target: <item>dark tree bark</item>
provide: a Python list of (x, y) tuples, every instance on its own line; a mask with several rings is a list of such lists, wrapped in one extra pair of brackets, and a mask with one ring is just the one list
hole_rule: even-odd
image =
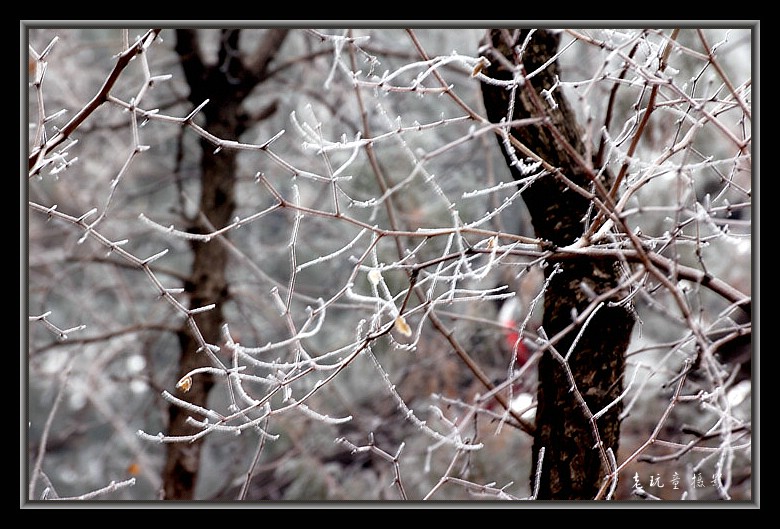
[[(546, 349), (539, 365), (538, 403), (534, 444), (532, 484), (535, 478), (538, 453), (545, 448), (537, 499), (593, 499), (602, 485), (607, 471), (606, 449), (618, 454), (620, 404), (612, 407), (594, 423), (591, 417), (622, 393), (626, 351), (634, 321), (633, 313), (623, 305), (610, 306), (608, 301), (618, 301), (624, 293), (618, 290), (621, 274), (616, 262), (583, 258), (562, 261), (544, 270), (549, 282), (544, 301), (543, 327), (555, 350)], [(571, 244), (585, 234), (587, 221), (596, 211), (586, 193), (579, 192), (575, 186), (601, 196), (603, 202), (610, 203), (604, 192), (610, 177), (605, 171), (598, 181), (586, 152), (574, 113), (560, 90), (553, 94), (558, 108), (551, 108), (541, 92), (554, 86), (559, 70), (558, 61), (552, 61), (516, 90), (513, 116), (508, 116), (510, 90), (483, 82), (482, 91), (488, 118), (495, 124), (506, 118), (546, 117), (539, 125), (512, 128), (510, 134), (554, 170), (535, 181), (522, 195), (530, 213), (536, 234), (548, 249)], [(491, 63), (483, 72), (492, 78), (510, 80), (518, 67), (526, 74), (537, 71), (557, 52), (560, 35), (550, 30), (491, 30), (481, 52)], [(606, 302), (588, 323), (568, 361), (569, 374), (559, 354), (565, 356), (581, 330), (581, 324), (573, 325), (577, 316), (593, 309), (593, 292)], [(503, 151), (515, 180), (524, 177)], [(521, 56), (517, 54), (530, 33), (530, 37)], [(527, 156), (518, 151), (517, 156), (523, 160)], [(573, 391), (570, 373), (577, 388)]]
[[(268, 66), (284, 41), (287, 30), (268, 30), (253, 55), (243, 61), (238, 52), (239, 30), (223, 30), (217, 64), (207, 65), (201, 55), (196, 30), (178, 30), (176, 48), (190, 90), (189, 99), (196, 106), (209, 98), (209, 102), (202, 110), (206, 130), (222, 140), (238, 140), (252, 119), (242, 110), (242, 102), (257, 85), (267, 78)], [(228, 261), (227, 249), (218, 241), (207, 242), (192, 241), (193, 261), (191, 274), (185, 285), (191, 309), (215, 303), (215, 309), (195, 315), (195, 321), (204, 340), (209, 344), (218, 344), (223, 320), (223, 305), (229, 294), (226, 272)], [(196, 219), (189, 230), (195, 233), (206, 233), (230, 223), (235, 208), (236, 152), (228, 149), (217, 150), (211, 142), (201, 140), (201, 190), (199, 210), (212, 228)], [(190, 444), (168, 443), (167, 459), (163, 471), (163, 499), (184, 500), (193, 499), (200, 463), (202, 440)], [(183, 328), (178, 335), (180, 346), (179, 377), (198, 367), (208, 365), (208, 358), (200, 349), (200, 343), (188, 328)], [(183, 398), (198, 406), (206, 407), (213, 380), (207, 373), (192, 378), (192, 386)], [(169, 408), (168, 436), (192, 435), (197, 431), (185, 422), (190, 413), (173, 404)]]

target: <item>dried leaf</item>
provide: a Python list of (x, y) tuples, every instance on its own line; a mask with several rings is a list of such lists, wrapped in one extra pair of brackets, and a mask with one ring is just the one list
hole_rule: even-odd
[(402, 315), (399, 315), (395, 320), (394, 326), (396, 330), (406, 337), (410, 337), (412, 334), (412, 330)]
[(487, 67), (491, 64), (489, 60), (483, 56), (482, 56), (476, 64), (473, 69), (471, 75), (472, 77), (476, 77), (483, 69)]
[(189, 391), (192, 385), (192, 378), (189, 376), (185, 376), (178, 381), (175, 387), (185, 393)]

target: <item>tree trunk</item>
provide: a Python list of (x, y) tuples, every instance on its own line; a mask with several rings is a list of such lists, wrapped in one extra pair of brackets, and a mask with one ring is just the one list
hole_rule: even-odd
[[(217, 63), (209, 66), (203, 61), (195, 30), (178, 30), (176, 47), (190, 90), (189, 100), (196, 106), (209, 99), (202, 111), (207, 131), (222, 140), (238, 140), (251, 119), (243, 110), (241, 104), (256, 85), (266, 79), (268, 64), (281, 46), (288, 30), (269, 30), (253, 55), (244, 64), (238, 54), (239, 30), (224, 30)], [(194, 315), (195, 321), (205, 343), (218, 344), (223, 321), (223, 303), (228, 299), (229, 291), (226, 275), (228, 256), (226, 247), (217, 240), (206, 242), (192, 241), (193, 261), (191, 274), (185, 285), (192, 309), (215, 303), (215, 309)], [(196, 219), (189, 231), (196, 233), (205, 233), (224, 227), (232, 218), (235, 206), (236, 166), (236, 151), (220, 149), (207, 140), (201, 140), (201, 192), (198, 211), (208, 219), (208, 225)], [(193, 500), (200, 461), (202, 438), (192, 443), (169, 443), (163, 475), (163, 499), (180, 500)], [(188, 327), (178, 334), (180, 346), (179, 379), (194, 368), (208, 365), (208, 357), (200, 349), (200, 343)], [(192, 384), (187, 393), (179, 396), (196, 405), (206, 409), (209, 392), (214, 383), (212, 375), (200, 374), (192, 379)], [(190, 412), (172, 404), (169, 408), (168, 436), (183, 436), (195, 434), (197, 430), (185, 422)], [(253, 119), (267, 118), (269, 114), (263, 113)]]
[[(623, 304), (610, 306), (608, 302), (620, 300), (623, 293), (616, 288), (622, 277), (617, 262), (581, 258), (563, 260), (544, 269), (549, 282), (544, 299), (543, 330), (553, 343), (554, 351), (547, 347), (539, 364), (538, 402), (531, 482), (535, 482), (537, 460), (541, 448), (544, 452), (537, 498), (558, 500), (594, 499), (608, 471), (607, 448), (617, 455), (621, 406), (616, 404), (594, 422), (592, 416), (619, 396), (623, 390), (624, 358), (634, 321), (633, 312)], [(555, 170), (534, 181), (522, 194), (531, 216), (536, 235), (548, 249), (571, 244), (585, 233), (587, 219), (592, 220), (595, 209), (588, 198), (573, 188), (573, 184), (585, 190), (596, 192), (609, 184), (607, 171), (598, 184), (590, 160), (585, 161), (586, 152), (574, 113), (560, 91), (552, 93), (558, 108), (554, 108), (541, 92), (554, 86), (559, 69), (557, 61), (553, 61), (516, 89), (513, 115), (508, 115), (510, 90), (483, 82), (482, 91), (488, 118), (496, 124), (502, 120), (545, 116), (548, 120), (537, 125), (512, 128), (510, 134)], [(516, 71), (508, 68), (522, 66), (524, 76), (542, 67), (557, 51), (560, 36), (551, 30), (534, 30), (520, 57), (518, 53), (530, 30), (491, 30), (482, 54), (492, 63), (483, 70), (491, 78), (510, 80)], [(593, 294), (605, 296), (605, 302), (582, 331), (581, 315), (594, 308)], [(506, 151), (499, 141), (514, 179), (526, 178)], [(562, 362), (578, 335), (577, 343), (567, 362)], [(522, 160), (527, 156), (517, 150), (516, 156)]]
[[(216, 241), (207, 243), (194, 240), (191, 244), (193, 253), (192, 271), (185, 285), (192, 308), (215, 304), (215, 309), (194, 315), (194, 319), (203, 338), (209, 344), (217, 344), (223, 317), (222, 305), (228, 296), (228, 284), (226, 279), (227, 251), (225, 246)], [(201, 162), (201, 185), (200, 210), (208, 219), (211, 225), (220, 228), (228, 223), (234, 210), (235, 166), (235, 153), (223, 151), (213, 154), (214, 147), (204, 146)], [(201, 439), (189, 444), (173, 443), (167, 445), (168, 449), (166, 464), (164, 471), (164, 499), (193, 499), (196, 477), (200, 463)], [(178, 332), (180, 347), (179, 370), (178, 379), (193, 369), (208, 365), (208, 358), (200, 349), (200, 344), (187, 327)], [(195, 405), (206, 408), (209, 391), (213, 385), (213, 376), (203, 373), (192, 378), (192, 384), (186, 395), (179, 395)], [(198, 430), (185, 422), (190, 413), (176, 405), (170, 405), (169, 410), (169, 435), (194, 435)], [(190, 231), (197, 232), (208, 232), (208, 227), (195, 225)], [(193, 417), (200, 420), (204, 417)]]

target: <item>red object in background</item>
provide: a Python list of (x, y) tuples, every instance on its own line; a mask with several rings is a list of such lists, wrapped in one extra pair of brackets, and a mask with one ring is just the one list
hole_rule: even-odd
[[(522, 304), (516, 295), (505, 301), (499, 310), (497, 318), (502, 327), (500, 339), (501, 349), (514, 356), (515, 364), (514, 368), (519, 368), (527, 362), (531, 355), (531, 351), (525, 343), (519, 328), (524, 318)], [(512, 390), (506, 395), (511, 398), (509, 405), (513, 412), (521, 414), (524, 420), (533, 421), (535, 416), (534, 389), (528, 385), (527, 378), (512, 383)], [(503, 412), (503, 408), (495, 398), (485, 404), (485, 410), (499, 411)]]
[(522, 311), (522, 305), (516, 296), (505, 301), (500, 310), (498, 316), (499, 322), (504, 326), (505, 330), (504, 342), (508, 350), (515, 352), (515, 360), (520, 367), (527, 361), (530, 356), (530, 352), (526, 345), (524, 344), (518, 328), (518, 321)]
[(507, 342), (511, 350), (515, 351), (515, 359), (518, 365), (521, 366), (526, 363), (530, 356), (530, 351), (523, 342), (517, 330), (514, 330), (509, 332), (506, 338)]

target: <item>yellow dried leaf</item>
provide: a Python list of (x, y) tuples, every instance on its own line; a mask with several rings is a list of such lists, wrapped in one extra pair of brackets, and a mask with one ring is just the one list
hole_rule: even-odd
[(476, 64), (473, 69), (471, 75), (472, 77), (476, 77), (486, 67), (490, 66), (490, 61), (483, 56)]
[(408, 324), (403, 316), (399, 315), (395, 320), (394, 325), (395, 329), (399, 332), (406, 337), (412, 336), (412, 329)]
[(178, 381), (175, 387), (185, 393), (189, 391), (192, 385), (192, 378), (189, 376), (185, 376)]

